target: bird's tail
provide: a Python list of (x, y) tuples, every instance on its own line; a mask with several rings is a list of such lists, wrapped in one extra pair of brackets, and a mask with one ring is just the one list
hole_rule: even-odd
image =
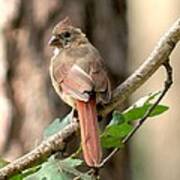
[(92, 96), (88, 102), (80, 101), (76, 101), (76, 106), (80, 123), (81, 138), (83, 154), (85, 161), (89, 167), (95, 167), (99, 165), (101, 160), (102, 154), (102, 152), (100, 144), (100, 140), (98, 130), (98, 126), (96, 108), (96, 101)]

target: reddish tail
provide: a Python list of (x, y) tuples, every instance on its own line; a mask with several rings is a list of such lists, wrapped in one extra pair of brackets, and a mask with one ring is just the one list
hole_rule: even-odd
[(84, 158), (88, 166), (92, 167), (96, 167), (100, 163), (102, 154), (100, 143), (100, 141), (98, 131), (98, 126), (96, 110), (96, 104), (95, 99), (91, 98), (88, 102), (78, 101), (76, 101), (76, 105), (78, 113), (80, 123), (81, 139), (82, 143), (82, 147)]

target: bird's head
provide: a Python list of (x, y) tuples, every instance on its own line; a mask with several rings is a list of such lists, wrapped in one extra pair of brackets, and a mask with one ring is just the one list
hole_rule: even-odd
[(86, 39), (84, 34), (83, 34), (79, 28), (74, 28), (69, 18), (67, 16), (66, 18), (59, 22), (54, 28), (52, 33), (52, 37), (49, 42), (49, 45), (59, 49), (64, 48), (71, 47), (73, 44), (78, 42), (84, 39), (84, 40)]

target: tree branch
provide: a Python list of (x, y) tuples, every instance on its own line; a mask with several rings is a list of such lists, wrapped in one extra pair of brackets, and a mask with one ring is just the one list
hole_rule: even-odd
[(64, 147), (64, 140), (68, 138), (70, 136), (75, 132), (76, 132), (79, 127), (79, 126), (76, 120), (73, 121), (73, 122), (68, 125), (61, 131), (51, 136), (46, 140), (42, 141), (42, 143), (33, 150), (27, 154), (23, 156), (4, 167), (5, 168), (0, 169), (0, 180), (4, 179), (21, 171), (29, 167), (30, 167), (39, 161), (50, 155), (54, 152), (56, 152)]
[[(144, 123), (153, 111), (155, 108), (160, 102), (166, 94), (170, 88), (173, 82), (172, 75), (172, 68), (169, 63), (169, 59), (164, 63), (162, 64), (164, 65), (166, 72), (167, 76), (167, 80), (166, 78), (164, 85), (164, 88), (159, 97), (156, 101), (146, 112), (144, 116), (144, 117), (141, 118), (138, 123), (130, 133), (122, 140), (122, 144), (126, 144), (132, 137), (137, 131)], [(111, 158), (113, 156), (121, 149), (119, 148), (115, 148), (101, 163), (99, 166), (99, 168), (103, 167)]]
[(180, 19), (178, 19), (159, 41), (159, 42), (150, 55), (138, 69), (123, 83), (118, 86), (113, 92), (113, 94), (111, 102), (105, 106), (104, 106), (99, 110), (99, 114), (104, 117), (116, 107), (121, 104), (122, 104), (122, 102), (128, 98), (130, 94), (132, 94), (136, 90), (151, 77), (156, 70), (167, 60), (175, 47), (175, 46), (180, 39)]
[[(152, 75), (169, 57), (175, 46), (180, 39), (180, 19), (178, 19), (165, 35), (161, 38), (158, 44), (150, 55), (147, 59), (125, 82), (120, 85), (114, 90), (111, 102), (99, 110), (99, 115), (105, 116), (126, 99), (137, 89), (152, 76)], [(45, 141), (44, 141), (37, 147), (29, 153), (23, 156), (9, 164), (0, 170), (0, 179), (4, 179), (31, 166), (35, 163), (54, 152), (60, 149), (64, 143), (62, 142), (66, 139), (77, 130), (79, 126), (78, 123), (73, 121), (72, 123), (67, 126), (60, 132), (52, 136)]]

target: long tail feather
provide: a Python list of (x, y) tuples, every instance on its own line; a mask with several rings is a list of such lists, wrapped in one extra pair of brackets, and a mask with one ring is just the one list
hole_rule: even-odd
[(81, 137), (83, 154), (85, 160), (88, 166), (92, 167), (96, 167), (100, 162), (101, 161), (102, 153), (98, 131), (98, 126), (96, 108), (96, 102), (94, 98), (89, 98), (91, 99), (87, 102), (80, 101), (76, 101), (76, 106), (78, 113), (80, 124)]

